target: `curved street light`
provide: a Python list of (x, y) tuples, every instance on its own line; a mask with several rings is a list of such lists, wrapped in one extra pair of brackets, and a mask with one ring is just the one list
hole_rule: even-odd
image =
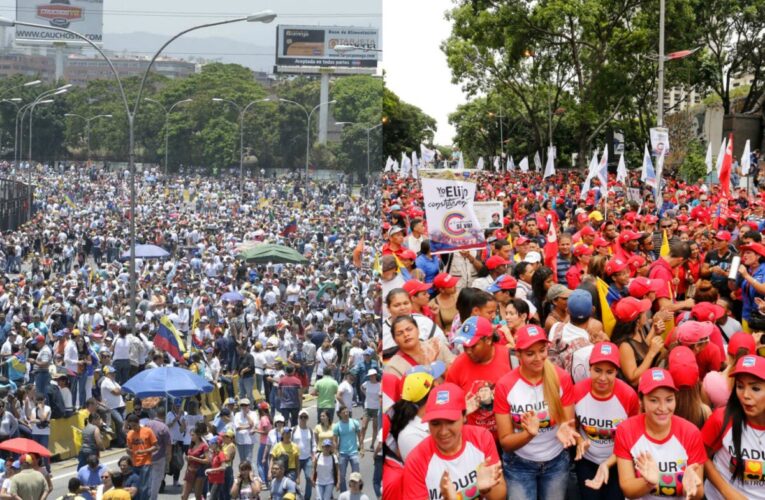
[(317, 109), (323, 105), (328, 105), (336, 103), (336, 100), (320, 103), (313, 107), (309, 113), (306, 107), (299, 103), (288, 99), (279, 98), (279, 101), (295, 105), (301, 108), (306, 115), (307, 120), (306, 145), (305, 175), (306, 187), (309, 181), (309, 169), (310, 147), (310, 134), (311, 116)]
[(168, 124), (170, 114), (174, 108), (178, 105), (194, 101), (190, 98), (178, 101), (174, 103), (168, 108), (163, 105), (160, 101), (150, 98), (144, 98), (145, 101), (151, 102), (159, 106), (164, 110), (165, 114), (165, 123), (164, 127), (165, 131), (165, 177), (168, 173), (168, 137), (169, 133)]
[(90, 160), (90, 121), (100, 118), (111, 118), (114, 116), (111, 114), (102, 114), (98, 115), (88, 118), (84, 116), (74, 113), (65, 113), (65, 117), (76, 117), (82, 119), (86, 122), (86, 148), (87, 146), (86, 161), (89, 162)]
[(335, 124), (339, 126), (348, 125), (361, 125), (363, 126), (367, 136), (367, 146), (366, 150), (367, 162), (367, 183), (370, 183), (370, 135), (371, 131), (383, 126), (387, 120), (383, 119), (379, 124), (369, 127), (368, 127), (366, 123), (350, 122), (336, 122)]
[(133, 108), (131, 109), (122, 81), (113, 63), (98, 45), (81, 33), (63, 27), (26, 22), (0, 17), (0, 26), (8, 27), (21, 26), (50, 29), (67, 33), (85, 42), (100, 54), (107, 63), (117, 82), (123, 104), (125, 109), (128, 122), (129, 134), (128, 155), (130, 175), (130, 267), (129, 271), (130, 293), (129, 331), (135, 333), (136, 305), (136, 274), (135, 235), (136, 194), (135, 179), (135, 144), (134, 123), (142, 98), (142, 93), (149, 73), (155, 61), (166, 47), (180, 37), (190, 32), (204, 28), (224, 25), (242, 21), (253, 22), (270, 23), (277, 17), (273, 11), (267, 10), (252, 15), (198, 25), (184, 30), (174, 35), (155, 52), (145, 70), (135, 98)]

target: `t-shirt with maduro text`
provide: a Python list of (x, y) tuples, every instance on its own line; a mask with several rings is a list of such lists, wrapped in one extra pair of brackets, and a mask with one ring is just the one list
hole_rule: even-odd
[(671, 497), (680, 498), (685, 496), (682, 484), (683, 475), (688, 465), (703, 464), (706, 460), (706, 454), (699, 429), (683, 418), (673, 415), (671, 419), (671, 427), (669, 435), (660, 442), (648, 436), (645, 425), (645, 415), (641, 414), (628, 419), (617, 427), (615, 439), (614, 452), (618, 458), (634, 461), (641, 452), (645, 451), (651, 454), (659, 467), (659, 483), (651, 494), (646, 495), (640, 498), (655, 500)]
[(477, 484), (477, 472), (479, 465), (488, 460), (490, 465), (499, 461), (496, 445), (491, 433), (480, 427), (465, 425), (462, 430), (462, 449), (454, 456), (445, 456), (440, 453), (432, 437), (428, 437), (413, 450), (407, 458), (404, 474), (404, 490), (402, 498), (422, 500), (432, 500), (441, 499), (440, 482), (444, 471), (448, 471), (449, 475), (457, 490), (457, 497), (466, 500), (472, 500), (480, 497)]
[[(722, 477), (746, 498), (751, 499), (765, 499), (765, 450), (758, 440), (765, 436), (765, 427), (759, 427), (749, 423), (744, 424), (741, 440), (740, 458), (743, 462), (744, 481), (738, 479), (732, 480), (731, 475), (736, 465), (735, 450), (733, 444), (731, 423), (729, 422), (723, 431), (724, 416), (725, 408), (717, 409), (707, 421), (702, 430), (702, 437), (705, 445), (714, 452), (713, 464)], [(724, 496), (707, 480), (704, 489), (706, 495), (709, 500), (724, 500)]]
[[(524, 413), (534, 411), (540, 420), (539, 433), (525, 445), (514, 452), (522, 458), (533, 461), (542, 462), (551, 460), (563, 452), (564, 448), (556, 436), (559, 423), (555, 421), (549, 413), (548, 405), (545, 400), (542, 381), (534, 385), (522, 376), (519, 367), (504, 375), (497, 383), (495, 389), (495, 400), (494, 409), (496, 414), (509, 414), (513, 425), (514, 432), (522, 432), (521, 418)], [(570, 406), (574, 404), (572, 379), (567, 372), (556, 366), (560, 385), (561, 402), (563, 406)]]
[(579, 433), (590, 441), (590, 445), (583, 458), (599, 465), (607, 460), (613, 452), (616, 427), (628, 418), (639, 413), (639, 402), (634, 389), (622, 380), (616, 379), (613, 392), (610, 397), (601, 400), (592, 393), (592, 379), (588, 378), (577, 383), (574, 388), (575, 412), (577, 418)]

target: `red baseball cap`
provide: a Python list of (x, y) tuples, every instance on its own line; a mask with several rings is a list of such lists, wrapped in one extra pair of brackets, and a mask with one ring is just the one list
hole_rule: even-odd
[(699, 368), (693, 351), (689, 348), (685, 346), (677, 346), (670, 351), (669, 358), (669, 371), (675, 383), (678, 388), (689, 387), (695, 386), (699, 380)]
[(415, 252), (409, 249), (406, 249), (399, 252), (398, 257), (401, 259), (412, 260), (416, 260), (417, 256)]
[(441, 420), (456, 421), (461, 419), (466, 408), (465, 397), (464, 391), (458, 386), (452, 383), (444, 383), (432, 389), (431, 390), (426, 403), (424, 416), (421, 421), (425, 423), (435, 420)]
[(519, 235), (515, 240), (515, 245), (517, 246), (525, 244), (529, 242), (530, 241), (529, 238), (526, 237), (522, 235)]
[(456, 344), (460, 344), (466, 347), (473, 347), (480, 339), (492, 336), (494, 330), (491, 323), (486, 318), (478, 316), (472, 316), (463, 323), (453, 341)]
[(664, 387), (672, 390), (677, 391), (673, 378), (669, 371), (659, 368), (652, 368), (645, 371), (641, 376), (639, 382), (638, 392), (642, 394), (648, 394), (652, 392), (656, 389)]
[(757, 355), (748, 355), (739, 359), (735, 367), (730, 376), (746, 373), (754, 376), (765, 381), (765, 358)]
[(588, 216), (585, 212), (582, 212), (577, 215), (577, 221), (580, 223), (584, 224), (588, 222), (589, 221), (589, 217)]
[(716, 233), (715, 238), (715, 239), (722, 240), (727, 241), (725, 242), (730, 242), (731, 238), (731, 235), (729, 231), (723, 230), (721, 230)]
[(720, 319), (725, 315), (725, 308), (716, 304), (709, 302), (700, 302), (691, 309), (692, 316), (698, 321), (702, 321), (715, 322)]
[(751, 251), (761, 256), (765, 257), (765, 247), (762, 243), (758, 243), (754, 242), (746, 245), (742, 245), (739, 249), (741, 253), (747, 251)]
[(433, 281), (433, 285), (437, 288), (451, 288), (456, 286), (459, 282), (459, 278), (454, 277), (447, 273), (440, 273), (436, 275)]
[(495, 255), (486, 260), (485, 266), (490, 270), (493, 270), (503, 265), (511, 264), (511, 262), (505, 259), (500, 256)]
[(654, 224), (658, 221), (658, 217), (651, 214), (647, 214), (643, 219), (643, 222), (647, 224)]
[(505, 291), (517, 289), (518, 283), (516, 279), (512, 276), (505, 274), (499, 276), (495, 282), (486, 289), (490, 293), (494, 293), (500, 291)]
[(619, 257), (611, 258), (606, 264), (605, 269), (607, 275), (612, 275), (622, 271), (628, 267), (628, 263)]
[(651, 279), (643, 277), (635, 277), (630, 283), (628, 289), (631, 296), (639, 299), (651, 292), (657, 292), (666, 286), (666, 282), (662, 279), (659, 278), (655, 279)]
[(590, 247), (586, 245), (582, 244), (575, 247), (573, 251), (573, 254), (578, 257), (585, 255), (592, 255), (594, 250)]
[(617, 240), (621, 243), (625, 243), (631, 241), (637, 240), (641, 238), (641, 233), (636, 232), (631, 230), (623, 230), (619, 235)]
[(589, 225), (587, 225), (582, 228), (580, 232), (581, 236), (590, 236), (595, 235), (597, 234), (595, 230)]
[(402, 288), (411, 296), (413, 296), (420, 292), (429, 290), (431, 286), (427, 284), (415, 279), (413, 279), (408, 281), (404, 284)]
[(596, 237), (593, 243), (594, 246), (599, 247), (605, 247), (609, 246), (609, 242), (603, 238), (599, 236), (597, 237)]
[(703, 322), (690, 320), (692, 321), (687, 321), (677, 327), (676, 338), (679, 343), (688, 345), (697, 343), (708, 338), (713, 332), (715, 327), (713, 323), (706, 321)]
[(640, 314), (650, 309), (651, 307), (651, 301), (647, 299), (640, 300), (633, 297), (627, 297), (621, 299), (612, 305), (612, 311), (617, 320), (624, 323), (632, 322), (638, 318)]
[(736, 355), (739, 349), (743, 348), (747, 350), (748, 354), (752, 355), (755, 353), (756, 345), (753, 336), (745, 332), (741, 331), (733, 334), (730, 338), (727, 348), (727, 353), (732, 356)]
[(532, 345), (538, 342), (544, 342), (549, 343), (546, 333), (542, 327), (531, 324), (525, 324), (516, 332), (515, 341), (517, 350), (524, 350), (528, 348)]
[(614, 343), (608, 342), (597, 342), (594, 346), (589, 359), (589, 364), (593, 365), (599, 362), (609, 362), (613, 364), (618, 368), (620, 368), (620, 358), (619, 349)]

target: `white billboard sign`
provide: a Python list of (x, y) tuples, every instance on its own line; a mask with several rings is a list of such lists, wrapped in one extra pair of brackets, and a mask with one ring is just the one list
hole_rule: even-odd
[[(278, 25), (277, 29), (276, 52), (276, 66), (281, 67), (351, 68), (376, 68), (378, 59), (379, 35), (377, 28), (370, 28), (334, 26), (298, 26)], [(347, 52), (339, 52), (334, 49), (337, 45), (357, 47), (359, 49)]]
[[(16, 19), (19, 21), (67, 29), (78, 32), (97, 44), (102, 44), (103, 32), (103, 0), (17, 0), (16, 7)], [(16, 26), (15, 37), (17, 43), (52, 44), (61, 42), (77, 44), (86, 44), (81, 39), (71, 34), (57, 30), (22, 26)]]

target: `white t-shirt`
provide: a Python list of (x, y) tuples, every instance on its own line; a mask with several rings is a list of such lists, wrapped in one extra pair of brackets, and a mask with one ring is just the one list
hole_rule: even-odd
[(168, 426), (170, 432), (171, 440), (173, 443), (182, 441), (183, 435), (180, 430), (180, 424), (181, 418), (177, 423), (170, 425), (175, 420), (176, 414), (171, 411), (167, 413), (165, 424)]
[(101, 394), (104, 404), (110, 409), (116, 409), (126, 406), (122, 395), (116, 395), (111, 392), (112, 390), (121, 388), (118, 383), (107, 376), (102, 379), (100, 387), (101, 387)]
[(417, 414), (405, 427), (399, 434), (397, 441), (396, 441), (401, 458), (405, 461), (410, 453), (424, 440), (429, 436), (429, 428), (427, 424), (422, 422), (421, 418)]
[(374, 383), (368, 380), (362, 384), (362, 388), (364, 388), (365, 394), (365, 402), (364, 407), (368, 409), (380, 409), (380, 398), (381, 384), (379, 381)]
[(337, 458), (330, 455), (325, 455), (322, 453), (318, 455), (316, 467), (317, 467), (316, 472), (317, 477), (316, 482), (317, 485), (334, 485), (335, 481), (334, 468), (334, 464), (337, 463)]
[[(342, 401), (344, 406), (349, 409), (352, 409), (354, 391), (353, 386), (346, 380), (344, 380), (339, 384), (337, 393)], [(336, 410), (339, 410), (339, 404), (336, 404)]]
[(183, 436), (183, 445), (191, 445), (191, 433), (194, 429), (197, 423), (204, 421), (204, 416), (200, 414), (194, 415), (185, 414), (182, 418), (183, 422), (184, 420), (186, 430)]

